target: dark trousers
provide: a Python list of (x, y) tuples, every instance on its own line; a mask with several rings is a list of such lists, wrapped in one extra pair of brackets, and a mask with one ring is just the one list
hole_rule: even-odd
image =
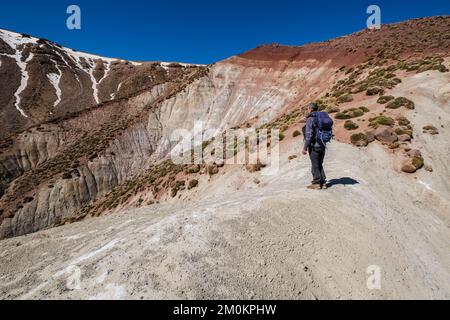
[(309, 153), (311, 161), (312, 166), (313, 184), (318, 184), (322, 185), (326, 184), (327, 179), (324, 171), (323, 164), (325, 156), (326, 151), (325, 148), (317, 147), (313, 147), (309, 149)]

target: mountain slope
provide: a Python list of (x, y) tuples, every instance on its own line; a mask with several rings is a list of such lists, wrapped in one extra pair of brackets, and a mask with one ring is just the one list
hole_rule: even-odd
[(166, 80), (167, 74), (170, 64), (154, 63), (139, 63), (102, 57), (77, 51), (62, 47), (50, 41), (16, 33), (5, 30), (0, 30), (0, 60), (2, 64), (0, 81), (2, 86), (2, 110), (0, 138), (4, 138), (35, 125), (73, 113), (88, 109), (98, 104), (130, 97), (141, 91), (150, 89), (157, 84)]
[[(283, 155), (280, 174), (272, 178), (240, 171), (226, 172), (213, 186), (203, 187), (194, 194), (190, 202), (170, 202), (85, 221), (0, 242), (0, 250), (2, 259), (0, 297), (10, 299), (276, 299), (445, 299), (450, 298), (448, 249), (450, 242), (448, 213), (440, 211), (449, 205), (448, 200), (419, 182), (430, 182), (428, 174), (421, 173), (417, 182), (408, 176), (398, 175), (390, 168), (391, 160), (378, 145), (372, 145), (364, 152), (343, 143), (333, 143), (325, 164), (331, 179), (343, 178), (326, 192), (308, 191), (304, 187), (310, 180), (307, 158), (290, 161)], [(366, 269), (373, 265), (381, 267), (381, 290), (368, 290)], [(80, 268), (81, 279), (80, 290), (67, 290), (65, 283), (75, 275), (74, 266)], [(297, 143), (293, 142), (287, 146), (286, 155), (298, 151)], [(252, 181), (257, 178), (261, 180), (258, 186)]]
[[(169, 152), (179, 143), (170, 139), (176, 129), (191, 130), (198, 121), (220, 134), (230, 128), (279, 128), (285, 137), (280, 146), (290, 141), (294, 131), (299, 129), (305, 113), (304, 105), (315, 100), (336, 118), (336, 137), (338, 141), (362, 147), (378, 143), (391, 159), (396, 174), (405, 171), (413, 173), (425, 167), (441, 186), (440, 192), (446, 193), (448, 176), (445, 137), (448, 126), (448, 88), (450, 40), (450, 24), (448, 16), (414, 20), (384, 27), (379, 31), (364, 31), (332, 41), (300, 47), (287, 47), (276, 45), (263, 46), (208, 67), (149, 63), (135, 64), (85, 55), (78, 60), (79, 54), (46, 41), (15, 35), (14, 45), (4, 41), (2, 63), (19, 64), (29, 58), (29, 45), (36, 52), (25, 69), (31, 68), (42, 47), (51, 49), (40, 58), (55, 67), (50, 57), (61, 54), (72, 68), (67, 68), (72, 77), (87, 77), (83, 97), (95, 104), (97, 95), (101, 103), (93, 107), (82, 100), (67, 112), (40, 117), (39, 112), (50, 109), (59, 99), (58, 89), (51, 85), (57, 82), (56, 70), (47, 70), (38, 78), (47, 79), (53, 95), (42, 108), (36, 97), (45, 96), (45, 90), (31, 85), (27, 87), (43, 94), (32, 95), (37, 111), (22, 103), (28, 99), (24, 90), (18, 105), (31, 120), (25, 117), (14, 105), (19, 83), (10, 90), (1, 93), (1, 97), (9, 97), (5, 119), (21, 117), (25, 129), (29, 120), (38, 124), (11, 135), (2, 144), (0, 174), (0, 238), (16, 236), (106, 213), (160, 202), (191, 199), (193, 192), (179, 187), (192, 180), (198, 180), (201, 188), (222, 190), (216, 179), (217, 172), (241, 170), (243, 166), (203, 165), (199, 168), (170, 163)], [(418, 77), (436, 85), (432, 88), (424, 87), (416, 92), (413, 88)], [(437, 140), (443, 147), (431, 159), (432, 150), (426, 146)], [(105, 78), (105, 71), (93, 80), (88, 75), (106, 70), (109, 63), (112, 67)], [(415, 117), (423, 113), (430, 115), (421, 123), (414, 123)], [(438, 112), (429, 114), (424, 103), (433, 104)], [(63, 85), (59, 104), (65, 102), (65, 89)], [(79, 68), (75, 63), (82, 60), (92, 61)], [(20, 55), (21, 59), (12, 61), (10, 55)], [(110, 99), (119, 87), (118, 99)], [(7, 126), (5, 137), (11, 131)]]

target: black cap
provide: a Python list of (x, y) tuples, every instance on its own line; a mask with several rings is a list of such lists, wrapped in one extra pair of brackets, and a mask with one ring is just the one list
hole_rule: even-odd
[(313, 110), (311, 111), (318, 111), (319, 109), (318, 105), (316, 103), (312, 103), (308, 106)]

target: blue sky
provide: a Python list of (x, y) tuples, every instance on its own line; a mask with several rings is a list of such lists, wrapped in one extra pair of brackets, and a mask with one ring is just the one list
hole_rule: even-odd
[[(0, 28), (7, 29), (45, 38), (74, 49), (116, 58), (150, 61), (156, 60), (198, 63), (211, 63), (248, 50), (261, 44), (272, 43), (295, 45), (325, 40), (348, 34), (365, 28), (367, 17), (366, 10), (369, 5), (374, 4), (381, 6), (383, 23), (396, 22), (418, 17), (450, 14), (450, 0), (381, 0), (377, 1), (353, 0), (310, 0), (306, 2), (301, 0), (192, 0), (188, 1), (174, 0), (129, 0), (125, 1), (83, 0), (64, 1), (59, 0), (19, 1), (2, 1), (0, 12)], [(70, 31), (66, 28), (66, 8), (72, 4), (80, 6), (82, 14), (82, 30)]]

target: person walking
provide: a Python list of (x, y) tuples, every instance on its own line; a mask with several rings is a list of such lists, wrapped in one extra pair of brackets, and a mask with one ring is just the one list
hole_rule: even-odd
[(306, 124), (303, 129), (304, 137), (304, 145), (302, 153), (303, 155), (307, 155), (309, 153), (312, 168), (311, 170), (313, 178), (312, 184), (307, 187), (309, 189), (318, 190), (327, 188), (327, 179), (323, 165), (326, 153), (326, 144), (332, 141), (333, 135), (332, 129), (333, 127), (333, 121), (326, 112), (319, 112), (318, 104), (312, 103), (308, 106), (308, 114)]

